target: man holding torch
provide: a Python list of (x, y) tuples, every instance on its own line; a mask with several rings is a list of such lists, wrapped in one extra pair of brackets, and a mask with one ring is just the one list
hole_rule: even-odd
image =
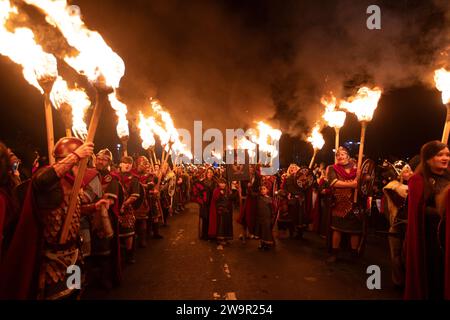
[[(93, 145), (76, 138), (62, 138), (56, 143), (53, 153), (56, 160), (55, 164), (37, 171), (30, 183), (24, 203), (22, 213), (8, 251), (0, 268), (0, 298), (15, 299), (58, 299), (76, 297), (77, 288), (69, 288), (66, 283), (68, 277), (67, 268), (72, 265), (82, 267), (82, 257), (79, 234), (81, 214), (89, 213), (90, 208), (83, 208), (78, 201), (68, 232), (67, 241), (63, 244), (58, 243), (67, 212), (67, 207), (73, 186), (73, 179), (68, 178), (70, 174), (78, 172), (78, 165), (80, 161), (93, 155)], [(94, 206), (97, 210), (103, 205), (108, 206), (108, 202), (103, 199), (96, 202)]]

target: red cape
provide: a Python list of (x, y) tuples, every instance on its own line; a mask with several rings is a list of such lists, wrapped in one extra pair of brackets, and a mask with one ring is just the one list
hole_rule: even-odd
[(406, 248), (406, 262), (405, 293), (404, 298), (413, 300), (422, 299), (426, 299), (428, 295), (426, 281), (425, 246), (424, 214), (425, 206), (423, 197), (424, 181), (422, 175), (416, 174), (410, 178), (408, 185), (409, 190), (408, 201), (408, 221), (405, 244)]
[(248, 195), (247, 196), (244, 205), (241, 207), (240, 214), (237, 220), (238, 223), (248, 228), (249, 232), (253, 233), (255, 228), (256, 212), (257, 201), (255, 197)]
[(213, 195), (211, 201), (209, 217), (209, 221), (208, 236), (213, 238), (216, 237), (217, 233), (217, 218), (216, 203), (220, 196), (220, 189), (216, 188), (213, 193)]
[(6, 203), (6, 199), (3, 195), (1, 189), (0, 192), (0, 259), (1, 261), (2, 253), (2, 249), (3, 231), (6, 217), (6, 213), (7, 207), (6, 209), (7, 204)]
[[(405, 293), (404, 298), (410, 300), (427, 299), (429, 295), (428, 290), (427, 279), (426, 250), (424, 238), (425, 238), (424, 219), (425, 206), (423, 196), (424, 183), (423, 176), (419, 174), (414, 174), (408, 182), (409, 189), (408, 204), (408, 221), (405, 246), (406, 246), (406, 264)], [(449, 217), (450, 209), (450, 189), (446, 196), (446, 233), (445, 254), (444, 261), (445, 265), (444, 286), (444, 299), (450, 299), (450, 221)]]
[(41, 255), (40, 254), (43, 242), (42, 235), (41, 224), (33, 209), (33, 204), (32, 185), (30, 184), (17, 227), (11, 242), (0, 267), (0, 299), (36, 299), (37, 294), (38, 275)]
[(446, 213), (445, 230), (446, 234), (445, 243), (445, 253), (444, 264), (445, 268), (444, 289), (444, 299), (449, 300), (450, 300), (450, 188), (447, 192), (446, 199), (446, 210), (445, 215)]
[[(34, 204), (32, 181), (31, 181), (24, 201), (22, 210), (13, 237), (6, 253), (0, 265), (0, 299), (12, 299), (16, 300), (31, 299), (36, 299), (38, 291), (38, 280), (41, 256), (43, 247), (42, 226), (42, 222), (39, 218), (35, 203)], [(96, 169), (88, 169), (83, 180), (83, 185), (87, 185), (97, 174)], [(73, 176), (67, 174), (64, 178), (68, 181), (73, 180)]]

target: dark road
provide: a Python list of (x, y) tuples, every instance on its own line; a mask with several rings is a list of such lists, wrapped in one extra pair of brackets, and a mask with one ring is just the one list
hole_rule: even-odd
[[(355, 262), (344, 254), (342, 260), (333, 265), (327, 265), (325, 261), (327, 256), (325, 241), (315, 234), (307, 233), (304, 240), (283, 239), (277, 241), (276, 247), (270, 251), (259, 251), (257, 240), (248, 240), (243, 244), (238, 238), (241, 229), (235, 224), (234, 234), (235, 238), (232, 244), (221, 249), (212, 241), (202, 241), (198, 239), (198, 216), (196, 204), (188, 204), (185, 212), (170, 218), (168, 227), (161, 228), (164, 240), (151, 240), (148, 247), (137, 251), (136, 264), (126, 268), (122, 285), (108, 293), (91, 289), (86, 292), (85, 299), (139, 299), (162, 300), (203, 300), (218, 299), (259, 300), (272, 299), (276, 300), (341, 299), (401, 299), (401, 293), (395, 290), (390, 279), (390, 269), (388, 257), (388, 245), (386, 240), (374, 238), (369, 240), (365, 256)], [(373, 263), (381, 267), (381, 290), (368, 290), (366, 284), (367, 277), (366, 268)]]

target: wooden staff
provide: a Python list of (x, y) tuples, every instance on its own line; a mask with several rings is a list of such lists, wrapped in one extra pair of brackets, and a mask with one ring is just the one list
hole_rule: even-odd
[(335, 129), (335, 163), (337, 163), (337, 161), (336, 156), (339, 148), (340, 138), (340, 128), (338, 127), (333, 128)]
[[(365, 135), (368, 121), (361, 121), (361, 135), (360, 142), (358, 159), (357, 168), (357, 172), (359, 173), (362, 165), (363, 155), (364, 148), (365, 142)], [(356, 188), (354, 195), (354, 203), (357, 203), (358, 195), (358, 189)], [(357, 180), (358, 182), (360, 178), (360, 174), (359, 175), (358, 173)]]
[(314, 148), (314, 151), (313, 156), (309, 165), (309, 169), (312, 169), (312, 167), (314, 163), (318, 150), (319, 149)]
[(335, 130), (335, 154), (336, 154), (339, 147), (340, 139), (340, 128), (336, 127), (334, 128)]
[(56, 80), (56, 77), (46, 77), (38, 80), (41, 87), (44, 91), (44, 105), (46, 126), (48, 153), (49, 164), (51, 165), (55, 163), (53, 152), (54, 146), (54, 133), (53, 124), (52, 105), (50, 99), (50, 93), (52, 89), (53, 85)]
[(147, 150), (151, 166), (152, 170), (153, 172), (154, 170), (154, 165), (152, 153), (151, 148), (148, 148)]
[(123, 149), (123, 156), (128, 156), (128, 152), (127, 148), (128, 144), (129, 136), (123, 136), (125, 137), (121, 137), (120, 139), (122, 143)]
[(65, 103), (64, 102), (61, 106), (61, 113), (63, 120), (65, 128), (65, 133), (66, 137), (72, 137), (72, 133), (71, 129), (72, 125), (72, 108), (69, 104)]
[(450, 103), (446, 104), (447, 113), (446, 118), (446, 122), (443, 130), (443, 134), (441, 142), (445, 144), (447, 144), (450, 130)]
[(171, 155), (172, 148), (173, 142), (169, 142), (169, 148), (166, 154), (164, 159), (164, 163), (167, 163), (169, 158)]
[(161, 159), (160, 163), (162, 164), (165, 158), (165, 149), (166, 145), (164, 145), (163, 147), (162, 145), (162, 150)]
[(157, 164), (157, 160), (155, 151), (155, 147), (153, 147), (155, 146), (151, 147), (150, 151), (153, 157), (154, 163), (155, 164)]
[[(79, 163), (78, 171), (75, 179), (70, 197), (69, 204), (67, 211), (67, 215), (65, 219), (61, 234), (60, 240), (60, 244), (64, 244), (66, 242), (69, 230), (73, 217), (73, 215), (77, 207), (78, 201), (78, 196), (87, 167), (88, 162), (89, 158), (83, 158)], [(113, 92), (111, 88), (99, 87), (100, 83), (96, 87), (97, 91), (96, 96), (96, 103), (90, 123), (88, 132), (86, 140), (86, 143), (91, 143), (94, 141), (95, 135), (105, 101), (104, 101), (109, 93)]]

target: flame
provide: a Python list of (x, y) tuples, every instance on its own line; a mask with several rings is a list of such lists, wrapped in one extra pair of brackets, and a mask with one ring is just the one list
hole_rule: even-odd
[(357, 116), (359, 121), (371, 121), (375, 110), (377, 106), (382, 93), (381, 89), (377, 87), (371, 89), (367, 87), (361, 87), (355, 96), (349, 98), (348, 101), (341, 101), (341, 107), (349, 112), (353, 113)]
[(58, 76), (53, 86), (50, 96), (53, 105), (56, 109), (60, 109), (63, 104), (67, 104), (71, 106), (72, 114), (72, 130), (76, 136), (82, 139), (85, 139), (87, 135), (87, 127), (84, 118), (86, 111), (90, 107), (91, 103), (88, 96), (83, 90), (79, 89), (69, 89), (66, 82), (59, 76)]
[(321, 102), (325, 107), (325, 112), (323, 116), (323, 119), (327, 122), (328, 126), (335, 128), (339, 128), (343, 127), (346, 118), (346, 114), (345, 112), (336, 110), (336, 99), (332, 93), (330, 98), (322, 97)]
[(259, 136), (256, 138), (253, 137), (252, 141), (257, 143), (259, 145), (259, 149), (264, 152), (269, 152), (272, 157), (276, 157), (278, 155), (278, 151), (274, 143), (280, 140), (282, 133), (280, 130), (272, 128), (271, 126), (267, 124), (262, 121), (258, 121), (257, 125)]
[(22, 70), (25, 80), (39, 90), (43, 95), (44, 91), (39, 84), (39, 80), (46, 78), (54, 78), (58, 75), (56, 58), (51, 54), (44, 52), (41, 46), (36, 43), (33, 32), (27, 28), (18, 28), (11, 32), (6, 29), (6, 24), (11, 14), (17, 14), (17, 8), (12, 6), (8, 0), (0, 0), (0, 54), (8, 57), (14, 62), (22, 66)]
[(23, 0), (28, 4), (32, 5), (42, 10), (46, 15), (46, 21), (50, 24), (58, 28), (72, 47), (76, 48), (80, 52), (75, 56), (67, 56), (63, 59), (71, 66), (81, 74), (85, 74), (90, 81), (96, 81), (101, 74), (104, 78), (107, 85), (113, 88), (118, 88), (125, 71), (125, 66), (123, 61), (105, 42), (101, 35), (97, 32), (88, 29), (85, 25), (79, 13), (73, 7), (69, 6), (66, 0)]
[(168, 112), (164, 110), (160, 104), (157, 101), (153, 100), (151, 102), (151, 106), (153, 110), (161, 119), (163, 126), (157, 124), (155, 119), (153, 117), (153, 124), (155, 128), (155, 133), (160, 137), (161, 143), (164, 147), (167, 152), (169, 149), (169, 144), (171, 144), (171, 148), (175, 153), (177, 155), (183, 155), (189, 158), (189, 159), (193, 159), (193, 155), (186, 145), (181, 142), (179, 134), (175, 126), (172, 118)]
[(222, 160), (222, 154), (218, 151), (214, 150), (211, 152), (212, 156), (216, 158), (220, 161)]
[[(23, 0), (28, 4), (32, 5), (42, 10), (46, 15), (46, 21), (50, 24), (59, 29), (70, 45), (78, 50), (78, 54), (74, 56), (65, 56), (64, 60), (80, 74), (84, 75), (92, 82), (97, 81), (101, 75), (107, 86), (117, 89), (125, 72), (125, 66), (121, 57), (108, 46), (100, 34), (87, 28), (82, 20), (79, 11), (68, 5), (67, 0)], [(129, 136), (128, 122), (126, 118), (127, 110), (127, 106), (118, 100), (116, 92), (109, 95), (109, 100), (118, 117), (117, 132), (119, 138), (124, 138)]]
[(237, 145), (238, 149), (245, 149), (249, 151), (255, 151), (256, 149), (256, 144), (252, 142), (245, 137), (240, 137), (237, 141)]
[(149, 149), (149, 148), (154, 146), (155, 144), (155, 140), (154, 135), (152, 129), (151, 123), (140, 111), (139, 116), (139, 122), (138, 126), (140, 130), (140, 136), (142, 140), (142, 147), (145, 149)]
[(161, 118), (165, 129), (166, 135), (165, 139), (171, 143), (172, 143), (172, 150), (178, 155), (184, 155), (190, 159), (194, 158), (193, 157), (191, 151), (187, 149), (187, 146), (180, 141), (179, 135), (177, 129), (175, 128), (173, 120), (168, 112), (163, 110), (160, 104), (156, 101), (151, 101), (153, 111), (157, 113)]
[(128, 121), (126, 117), (127, 113), (127, 107), (124, 103), (120, 102), (117, 98), (116, 91), (108, 95), (109, 100), (112, 108), (114, 109), (116, 114), (118, 118), (118, 123), (116, 129), (118, 137), (121, 138), (129, 137), (129, 132)]
[(308, 142), (310, 142), (315, 150), (321, 150), (325, 143), (323, 136), (320, 132), (320, 127), (317, 123), (316, 125), (313, 129), (311, 134), (307, 139)]
[(445, 69), (446, 68), (442, 68), (440, 69), (435, 71), (434, 79), (436, 86), (437, 89), (442, 92), (442, 100), (443, 104), (447, 104), (450, 103), (450, 72)]

